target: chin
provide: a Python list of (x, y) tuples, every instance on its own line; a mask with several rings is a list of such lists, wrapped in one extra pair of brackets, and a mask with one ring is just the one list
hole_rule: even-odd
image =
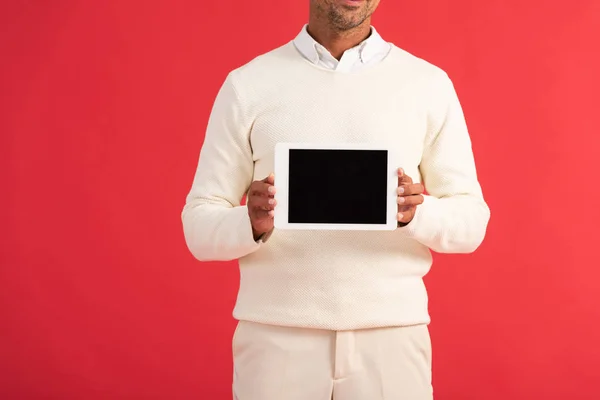
[(347, 31), (356, 28), (361, 25), (364, 21), (364, 19), (359, 19), (361, 20), (352, 20), (344, 21), (344, 23), (338, 24), (337, 23), (337, 28), (342, 31)]

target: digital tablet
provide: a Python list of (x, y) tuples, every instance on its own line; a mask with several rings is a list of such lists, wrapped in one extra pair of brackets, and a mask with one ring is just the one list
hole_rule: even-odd
[(397, 228), (397, 206), (398, 165), (392, 150), (384, 146), (369, 144), (346, 144), (332, 145), (297, 143), (278, 143), (275, 148), (275, 181), (277, 205), (274, 214), (274, 224), (277, 229), (332, 230), (393, 230)]

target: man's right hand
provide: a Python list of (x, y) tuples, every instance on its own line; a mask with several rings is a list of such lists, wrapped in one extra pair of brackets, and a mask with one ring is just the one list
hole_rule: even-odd
[(258, 240), (262, 235), (271, 231), (274, 226), (274, 210), (276, 203), (274, 196), (275, 192), (274, 181), (274, 175), (270, 174), (267, 178), (259, 181), (254, 181), (251, 185), (248, 192), (247, 203), (248, 211), (253, 229), (254, 240)]

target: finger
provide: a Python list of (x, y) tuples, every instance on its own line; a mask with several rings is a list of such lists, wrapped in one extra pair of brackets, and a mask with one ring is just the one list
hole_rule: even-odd
[(249, 205), (250, 209), (269, 210), (273, 210), (277, 204), (276, 199), (263, 196), (254, 196), (250, 198)]
[(399, 186), (397, 190), (398, 195), (406, 196), (418, 194), (422, 194), (424, 191), (424, 186), (420, 183), (416, 183), (418, 184), (410, 184)]
[(422, 204), (424, 202), (424, 198), (422, 195), (418, 194), (419, 195), (398, 196), (397, 201), (398, 204), (404, 206), (414, 206)]
[(412, 220), (413, 210), (409, 210), (401, 212), (400, 211), (397, 215), (397, 218), (398, 222), (405, 223), (407, 223), (411, 221)]
[(253, 182), (250, 188), (250, 195), (261, 196), (272, 196), (276, 193), (275, 187), (271, 184), (266, 182), (260, 181), (256, 181), (254, 182)]
[(274, 216), (274, 211), (272, 210), (254, 209), (253, 214), (254, 218), (252, 218), (256, 221), (272, 219)]
[(412, 178), (410, 176), (406, 175), (403, 169), (399, 167), (398, 172), (398, 186), (400, 186), (404, 184), (412, 184), (413, 182)]

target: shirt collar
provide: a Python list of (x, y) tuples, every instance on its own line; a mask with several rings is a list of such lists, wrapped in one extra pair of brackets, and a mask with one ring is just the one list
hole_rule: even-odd
[[(320, 58), (319, 52), (329, 54), (327, 50), (313, 38), (309, 34), (307, 30), (308, 24), (305, 24), (294, 40), (294, 43), (298, 50), (309, 60), (314, 63), (318, 62)], [(385, 52), (388, 50), (389, 44), (384, 40), (373, 26), (371, 26), (371, 34), (365, 40), (355, 47), (359, 50), (360, 59), (362, 63), (367, 63), (374, 57), (381, 52)]]

